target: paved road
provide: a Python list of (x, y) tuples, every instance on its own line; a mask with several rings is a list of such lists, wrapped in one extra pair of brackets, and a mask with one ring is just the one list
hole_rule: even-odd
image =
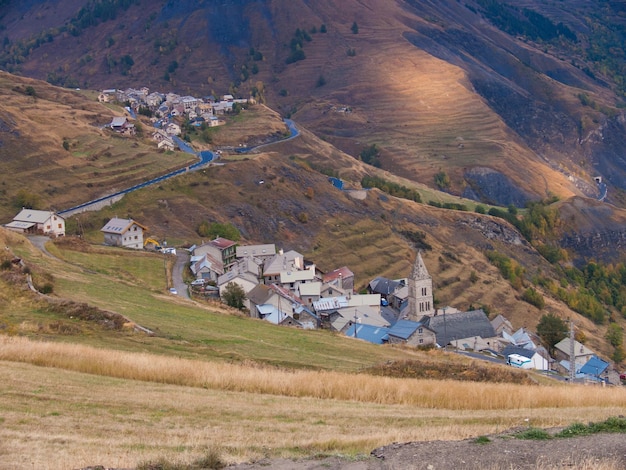
[(285, 124), (287, 125), (290, 132), (289, 137), (272, 142), (270, 142), (251, 147), (246, 147), (238, 148), (234, 149), (235, 152), (241, 154), (248, 153), (258, 149), (279, 143), (285, 142), (293, 139), (299, 136), (300, 132), (297, 128), (294, 122), (290, 119), (284, 119)]
[[(212, 162), (217, 156), (211, 151), (207, 150), (199, 152), (195, 152), (188, 144), (178, 137), (173, 137), (173, 139), (182, 151), (196, 155), (199, 161), (191, 165), (136, 185), (121, 191), (90, 201), (89, 201), (59, 212), (61, 216), (68, 217), (74, 214), (88, 210), (92, 206), (98, 206), (110, 201), (118, 199), (130, 192), (149, 186), (190, 171), (195, 171)], [(284, 119), (290, 131), (290, 136), (285, 139), (279, 141), (261, 145), (256, 147), (251, 147), (245, 151), (250, 151), (265, 146), (290, 140), (300, 135), (299, 131), (292, 120)]]
[(38, 248), (43, 254), (49, 257), (56, 258), (46, 249), (45, 244), (51, 240), (49, 236), (43, 235), (28, 235), (28, 238), (34, 246)]
[[(177, 295), (182, 296), (180, 297), (190, 298), (187, 284), (183, 280), (183, 273), (186, 266), (190, 259), (189, 253), (185, 250), (179, 249), (181, 250), (177, 250), (176, 261), (172, 269), (172, 280), (173, 286), (177, 291)], [(168, 254), (163, 256), (169, 256)]]
[[(158, 183), (190, 171), (194, 171), (212, 162), (216, 155), (209, 150), (196, 153), (191, 151), (198, 157), (199, 161), (187, 167), (179, 169), (136, 185), (118, 192), (90, 201), (84, 203), (59, 212), (60, 215), (67, 217), (79, 212), (83, 212), (87, 210), (92, 206), (101, 205), (102, 202), (107, 202), (114, 199), (118, 199), (125, 194), (129, 193), (138, 189), (144, 188), (153, 184)], [(191, 147), (181, 140), (178, 139), (182, 145), (181, 150), (187, 152), (187, 149)]]

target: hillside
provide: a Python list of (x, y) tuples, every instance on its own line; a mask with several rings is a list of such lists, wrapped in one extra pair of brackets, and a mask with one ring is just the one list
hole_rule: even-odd
[[(159, 153), (155, 144), (140, 138), (132, 140), (121, 137), (103, 127), (111, 122), (112, 117), (126, 115), (122, 107), (108, 107), (95, 101), (93, 93), (85, 96), (79, 92), (52, 86), (47, 83), (0, 73), (0, 88), (2, 119), (0, 123), (0, 156), (3, 174), (13, 176), (3, 180), (0, 198), (0, 215), (4, 221), (13, 216), (15, 211), (25, 206), (57, 210), (67, 209), (80, 201), (95, 199), (144, 181), (152, 175), (158, 176), (197, 160), (193, 157), (181, 152)], [(147, 135), (150, 128), (145, 125)]]
[[(204, 95), (228, 89), (244, 97), (254, 88), (270, 106), (296, 118), (302, 124), (349, 154), (356, 155), (367, 145), (376, 144), (381, 148), (381, 167), (432, 187), (436, 173), (445, 172), (450, 182), (447, 191), (504, 206), (550, 197), (599, 196), (593, 177), (602, 176), (609, 185), (608, 201), (623, 206), (626, 186), (620, 149), (626, 134), (621, 107), (623, 103), (623, 22), (618, 3), (581, 1), (551, 4), (535, 1), (376, 1), (244, 1), (221, 4), (189, 2), (156, 3), (142, 0), (111, 2), (101, 9), (72, 0), (53, 3), (36, 1), (20, 7), (10, 3), (0, 8), (6, 38), (1, 62), (7, 70), (72, 87), (101, 88), (140, 86)], [(350, 113), (335, 112), (349, 107)]]
[[(202, 221), (232, 223), (247, 243), (274, 243), (283, 248), (301, 251), (325, 271), (346, 264), (356, 274), (358, 290), (376, 276), (407, 277), (417, 248), (425, 249), (424, 257), (435, 282), (437, 303), (464, 309), (481, 305), (493, 315), (504, 312), (516, 327), (534, 328), (542, 314), (550, 311), (564, 318), (579, 317), (556, 298), (542, 281), (548, 305), (542, 311), (520, 300), (523, 290), (545, 277), (558, 284), (564, 275), (560, 267), (550, 264), (535, 250), (543, 243), (562, 243), (569, 251), (569, 259), (579, 263), (594, 259), (617, 262), (615, 246), (620, 246), (625, 229), (623, 212), (608, 204), (581, 198), (561, 201), (553, 208), (561, 214), (551, 233), (537, 234), (533, 247), (506, 221), (474, 212), (474, 204), (365, 164), (301, 127), (301, 136), (246, 155), (224, 153), (221, 164), (131, 193), (110, 207), (72, 217), (68, 222), (68, 234), (82, 235), (94, 243), (102, 243), (102, 222), (115, 215), (134, 217), (149, 227), (150, 234), (177, 247), (202, 242), (196, 230)], [(94, 93), (63, 90), (38, 81), (5, 75), (5, 91), (14, 101), (24, 100), (21, 113), (9, 107), (6, 116), (16, 116), (14, 126), (7, 130), (1, 165), (17, 177), (4, 182), (2, 209), (7, 222), (23, 204), (33, 204), (41, 208), (67, 208), (136, 184), (190, 161), (189, 155), (178, 152), (155, 152), (154, 143), (145, 137), (121, 138), (93, 123), (106, 122), (119, 111), (94, 102)], [(259, 105), (243, 112), (212, 133), (213, 144), (229, 146), (262, 141), (285, 126), (271, 109)], [(330, 186), (326, 174), (340, 175), (348, 188), (360, 190), (362, 178), (367, 175), (416, 190), (423, 203), (392, 197), (376, 188), (353, 195)], [(515, 289), (485, 257), (490, 252), (500, 253), (524, 268), (524, 283)], [(610, 357), (611, 350), (603, 339), (607, 325), (598, 326), (581, 317), (577, 320), (596, 349)], [(461, 204), (467, 211), (439, 208), (432, 205)], [(200, 149), (208, 145), (197, 135), (192, 135), (192, 144)], [(25, 134), (27, 158), (18, 149), (21, 133)], [(72, 116), (72, 131), (64, 123), (63, 116)], [(35, 182), (26, 187), (20, 183), (26, 178)], [(65, 138), (71, 143), (67, 151), (62, 144)], [(30, 85), (37, 96), (24, 92)], [(46, 162), (32, 163), (47, 154)]]

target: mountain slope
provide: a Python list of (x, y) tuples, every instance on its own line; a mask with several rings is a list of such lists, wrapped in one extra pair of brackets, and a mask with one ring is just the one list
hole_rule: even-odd
[[(488, 202), (522, 205), (530, 199), (600, 194), (592, 177), (600, 175), (610, 184), (609, 200), (622, 205), (626, 178), (620, 151), (626, 132), (618, 95), (620, 74), (609, 59), (621, 49), (605, 46), (613, 38), (619, 41), (619, 3), (581, 1), (547, 5), (542, 2), (432, 1), (292, 1), (168, 2), (161, 4), (143, 1), (113, 2), (117, 9), (107, 17), (77, 1), (66, 0), (51, 4), (44, 2), (4, 6), (0, 11), (7, 38), (2, 62), (5, 68), (59, 83), (102, 88), (146, 85), (156, 89), (206, 94), (234, 87), (243, 96), (253, 87), (262, 88), (266, 101), (354, 156), (373, 142), (380, 146), (382, 167), (432, 186), (434, 174), (444, 170), (450, 178), (450, 191)], [(301, 49), (306, 59), (287, 64), (295, 49)], [(508, 189), (498, 193), (488, 192), (497, 180)], [(336, 107), (351, 107), (352, 113), (334, 113)], [(543, 24), (544, 30), (528, 29), (532, 22)], [(553, 27), (561, 36), (549, 37)], [(593, 48), (595, 56), (585, 53)]]

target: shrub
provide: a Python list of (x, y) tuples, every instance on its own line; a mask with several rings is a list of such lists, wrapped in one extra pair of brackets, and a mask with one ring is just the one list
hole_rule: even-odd
[(239, 230), (235, 226), (230, 223), (226, 223), (224, 224), (216, 222), (210, 223), (206, 221), (202, 221), (197, 230), (198, 235), (202, 237), (214, 238), (221, 237), (234, 241), (238, 241), (241, 236)]
[(491, 440), (486, 436), (477, 436), (479, 437), (475, 438), (473, 442), (476, 444), (486, 444), (491, 442)]
[(536, 428), (530, 428), (519, 432), (513, 435), (518, 439), (533, 440), (546, 440), (551, 438), (548, 432), (542, 429)]
[(522, 295), (522, 299), (528, 303), (540, 309), (542, 309), (545, 305), (545, 301), (542, 295), (537, 291), (531, 287), (526, 289)]
[(442, 190), (448, 189), (450, 186), (450, 179), (448, 175), (442, 170), (437, 173), (434, 177), (434, 181), (438, 188)]
[(54, 288), (54, 286), (50, 283), (46, 283), (38, 290), (43, 294), (50, 294), (53, 292)]

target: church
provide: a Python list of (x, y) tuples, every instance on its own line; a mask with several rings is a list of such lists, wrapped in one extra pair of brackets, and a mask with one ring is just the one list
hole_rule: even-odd
[(418, 251), (408, 282), (408, 315), (409, 319), (416, 321), (420, 320), (425, 315), (430, 316), (434, 315), (435, 311), (433, 297), (433, 287), (432, 278), (429, 274), (421, 255), (421, 251)]

